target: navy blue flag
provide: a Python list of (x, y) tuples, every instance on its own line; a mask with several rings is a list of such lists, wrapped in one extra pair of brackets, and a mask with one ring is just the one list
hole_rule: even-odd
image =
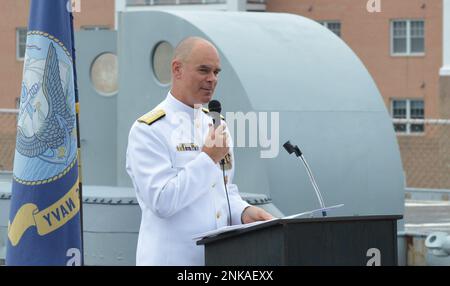
[(76, 75), (74, 67), (72, 14), (66, 0), (32, 0), (31, 5), (24, 63), (22, 87), (18, 120), (16, 146), (14, 162), (11, 205), (8, 229), (8, 239), (6, 261), (6, 265), (80, 265), (82, 261), (82, 247), (80, 213), (80, 188), (78, 164), (78, 138), (76, 107)]

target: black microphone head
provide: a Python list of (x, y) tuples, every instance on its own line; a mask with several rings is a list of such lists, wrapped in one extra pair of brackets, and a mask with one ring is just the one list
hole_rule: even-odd
[(299, 157), (303, 154), (302, 153), (298, 146), (296, 144), (294, 147), (294, 151), (297, 157)]
[(283, 144), (283, 146), (289, 154), (291, 154), (295, 151), (294, 146), (289, 142), (291, 141), (287, 141), (287, 142)]
[(208, 105), (209, 112), (216, 112), (220, 114), (222, 109), (221, 107), (221, 103), (217, 100), (211, 100)]

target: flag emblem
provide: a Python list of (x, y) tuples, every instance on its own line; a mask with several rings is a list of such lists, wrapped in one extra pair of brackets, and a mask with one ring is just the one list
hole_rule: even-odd
[[(25, 60), (21, 99), (22, 104), (19, 112), (15, 163), (21, 168), (15, 168), (14, 176), (18, 181), (27, 182), (43, 182), (56, 178), (68, 168), (76, 160), (77, 148), (75, 121), (74, 98), (73, 80), (71, 60), (70, 55), (54, 40), (39, 34), (35, 34), (28, 37), (27, 42), (27, 53)], [(41, 172), (36, 172), (37, 168)]]

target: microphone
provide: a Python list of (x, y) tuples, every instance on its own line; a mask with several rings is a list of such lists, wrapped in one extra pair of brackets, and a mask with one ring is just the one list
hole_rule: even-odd
[[(217, 100), (211, 100), (208, 104), (208, 108), (209, 110), (208, 115), (212, 118), (214, 126), (214, 128), (217, 128), (221, 123), (221, 114), (220, 114), (222, 110), (221, 103)], [(224, 159), (222, 159), (220, 164), (224, 164)]]
[[(217, 100), (212, 100), (208, 103), (208, 108), (209, 110), (208, 114), (213, 120), (214, 128), (217, 128), (221, 123), (221, 114), (220, 114), (222, 110), (221, 103)], [(220, 164), (223, 166), (225, 164), (225, 160), (223, 158), (220, 162)]]
[(221, 103), (217, 100), (211, 100), (208, 104), (209, 113), (207, 114), (210, 115), (213, 119), (214, 127), (217, 128), (220, 124), (221, 121), (220, 114), (222, 110)]
[[(282, 145), (289, 154), (295, 153), (295, 155), (301, 159), (306, 169), (311, 183), (314, 189), (320, 205), (322, 209), (326, 209), (325, 208), (325, 205), (323, 201), (322, 195), (320, 191), (312, 173), (308, 164), (301, 151), (297, 145), (293, 146), (290, 142), (291, 141), (288, 141)], [(327, 215), (326, 210), (322, 210), (322, 214), (325, 218)]]

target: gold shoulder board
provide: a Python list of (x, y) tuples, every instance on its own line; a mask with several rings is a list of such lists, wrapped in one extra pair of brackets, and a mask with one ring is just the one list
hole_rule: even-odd
[(159, 110), (153, 110), (142, 116), (136, 121), (143, 123), (150, 125), (162, 118), (166, 115), (165, 111), (161, 109), (157, 109)]

